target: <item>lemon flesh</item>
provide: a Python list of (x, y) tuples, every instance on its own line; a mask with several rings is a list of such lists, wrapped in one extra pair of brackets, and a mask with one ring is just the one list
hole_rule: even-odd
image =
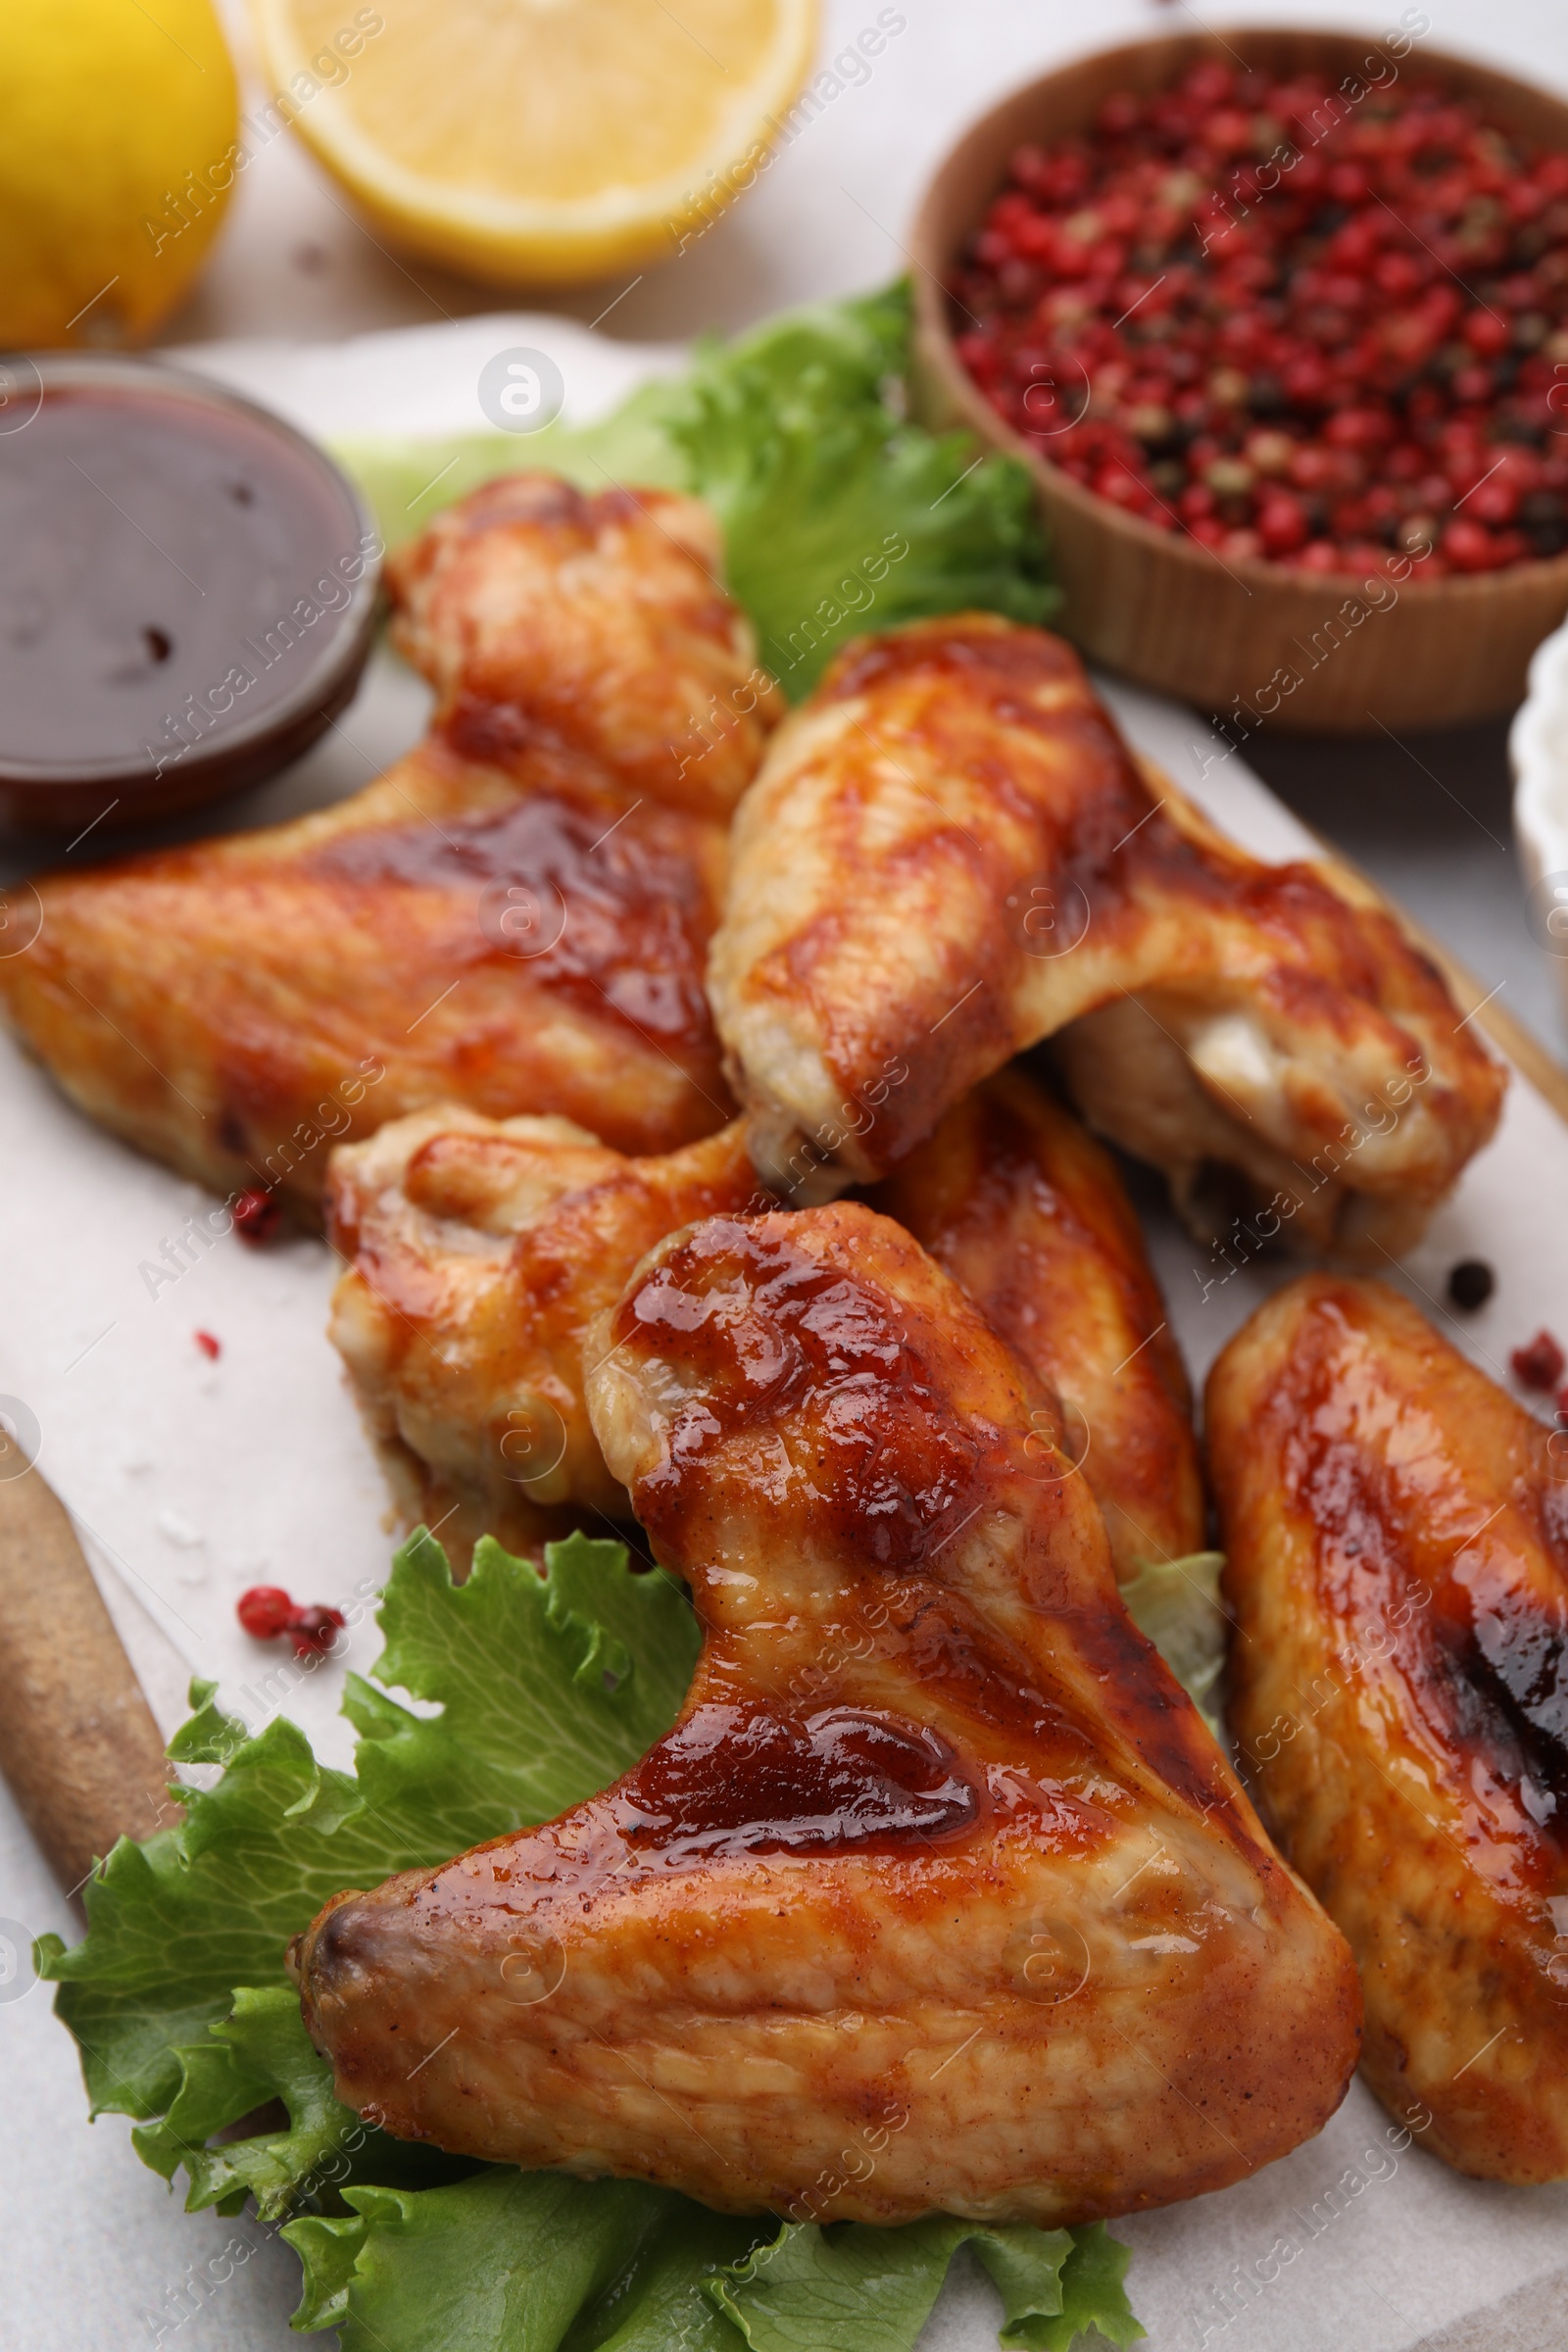
[(332, 44), (345, 21), (342, 0), (252, 0), (264, 55), (279, 89), (305, 91), (304, 76), (326, 81), (296, 114), (298, 132), (393, 240), (479, 276), (510, 283), (568, 281), (674, 254), (753, 180), (780, 119), (796, 98), (815, 42), (817, 0), (678, 0), (672, 12), (653, 0), (384, 0), (353, 17), (364, 44), (340, 72), (331, 69)]
[(0, 18), (0, 349), (117, 342), (145, 337), (186, 292), (219, 224), (235, 169), (236, 90), (229, 56), (210, 0), (160, 0), (148, 11), (127, 0), (12, 0)]

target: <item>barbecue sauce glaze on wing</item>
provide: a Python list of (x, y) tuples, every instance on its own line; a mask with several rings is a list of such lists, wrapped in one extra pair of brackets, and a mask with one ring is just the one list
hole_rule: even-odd
[(1230, 2182), (1317, 2131), (1340, 2100), (1359, 2042), (1357, 1990), (1344, 1942), (1276, 1856), (1200, 1718), (1119, 1605), (1104, 1531), (1087, 1483), (1040, 1433), (1044, 1396), (956, 1286), (891, 1220), (851, 1203), (798, 1214), (710, 1218), (661, 1243), (600, 1324), (587, 1388), (596, 1434), (662, 1563), (690, 1581), (706, 1642), (686, 1709), (673, 1731), (619, 1784), (558, 1820), (329, 1904), (295, 1949), (306, 2018), (346, 2100), (398, 2132), (498, 2160), (653, 2179), (725, 2209), (897, 2223), (933, 2210), (1056, 2224), (1156, 2204)]
[(903, 1224), (959, 1284), (1033, 1375), (1061, 1399), (1064, 1417), (1060, 1436), (1100, 1504), (1119, 1579), (1129, 1582), (1143, 1567), (1196, 1553), (1204, 1543), (1204, 1508), (1188, 1380), (1137, 1217), (1110, 1155), (1039, 1085), (1016, 1065), (982, 1083), (949, 1112), (933, 1136), (869, 1195), (873, 1205)]
[(1255, 1201), (1307, 1248), (1399, 1251), (1495, 1126), (1504, 1077), (1459, 1015), (1440, 975), (1410, 945), (1370, 890), (1302, 862), (1270, 867), (1222, 837), (1165, 780), (1143, 775), (1063, 640), (982, 613), (965, 613), (856, 641), (775, 736), (737, 818), (724, 916), (710, 948), (709, 990), (760, 1171), (798, 1199), (821, 1198), (894, 1168), (978, 1080), (1038, 1040), (1053, 1039), (1071, 1093), (1093, 1126), (1167, 1171), (1183, 1213), (1205, 1234), (1241, 1201)]
[(1384, 1285), (1312, 1276), (1261, 1307), (1216, 1362), (1208, 1386), (1208, 1441), (1235, 1612), (1229, 1718), (1256, 1772), (1263, 1807), (1292, 1859), (1347, 1936), (1360, 1965), (1367, 2005), (1366, 2075), (1395, 2115), (1431, 2117), (1426, 2142), (1465, 2173), (1524, 2183), (1568, 2176), (1568, 1446), (1440, 1338), (1414, 1307)]
[[(335, 1292), (331, 1327), (406, 1524), (434, 1524), (461, 1574), (481, 1532), (528, 1555), (576, 1525), (576, 1505), (624, 1522), (631, 1501), (604, 1464), (583, 1398), (582, 1351), (593, 1320), (613, 1300), (641, 1255), (671, 1231), (708, 1215), (776, 1206), (756, 1182), (740, 1122), (672, 1153), (628, 1159), (561, 1120), (491, 1121), (451, 1105), (387, 1124), (366, 1143), (340, 1147), (331, 1159), (327, 1234), (347, 1266)], [(935, 1255), (1062, 1407), (1046, 1413), (1046, 1443), (1064, 1442), (1103, 1512), (1119, 1577), (1198, 1549), (1203, 1541), (1203, 1506), (1186, 1378), (1133, 1210), (1108, 1155), (1038, 1086), (1014, 1069), (977, 1088), (872, 1199)]]

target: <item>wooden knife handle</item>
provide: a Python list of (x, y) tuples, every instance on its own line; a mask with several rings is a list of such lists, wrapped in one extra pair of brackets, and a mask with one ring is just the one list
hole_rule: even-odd
[(75, 1893), (121, 1834), (144, 1836), (173, 1809), (166, 1795), (170, 1774), (162, 1738), (64, 1508), (36, 1468), (5, 1476), (17, 1456), (10, 1447), (0, 1463), (0, 1768), (49, 1863), (68, 1891)]

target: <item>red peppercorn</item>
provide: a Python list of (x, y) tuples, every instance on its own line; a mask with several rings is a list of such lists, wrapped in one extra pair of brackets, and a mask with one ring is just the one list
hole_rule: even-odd
[(289, 1593), (281, 1588), (259, 1586), (246, 1591), (236, 1603), (236, 1612), (243, 1630), (255, 1639), (264, 1640), (275, 1638), (287, 1629), (295, 1613), (295, 1605)]
[(1484, 308), (1470, 311), (1461, 322), (1460, 332), (1472, 350), (1486, 358), (1497, 357), (1509, 348), (1513, 333), (1505, 318), (1492, 311)]
[(1482, 524), (1461, 515), (1449, 522), (1444, 530), (1441, 542), (1442, 553), (1450, 566), (1462, 572), (1480, 572), (1492, 569), (1494, 564), (1494, 544), (1491, 535)]
[(1520, 501), (1519, 489), (1499, 470), (1483, 479), (1465, 500), (1465, 513), (1472, 520), (1497, 529), (1511, 522), (1517, 514)]
[(221, 1351), (221, 1344), (214, 1334), (202, 1329), (194, 1331), (193, 1337), (198, 1348), (209, 1360), (217, 1360)]
[(1127, 465), (1113, 461), (1098, 470), (1092, 481), (1092, 488), (1098, 496), (1111, 504), (1127, 508), (1135, 508), (1142, 504), (1145, 493), (1143, 484)]
[(1477, 363), (1456, 368), (1450, 381), (1455, 400), (1480, 407), (1490, 399), (1494, 387), (1494, 377), (1492, 369)]
[(1382, 253), (1373, 266), (1372, 278), (1381, 292), (1392, 297), (1400, 298), (1419, 292), (1427, 273), (1417, 256), (1401, 250)]
[(233, 1228), (242, 1241), (254, 1247), (263, 1246), (276, 1235), (282, 1224), (281, 1206), (269, 1192), (258, 1189), (250, 1189), (239, 1194), (232, 1203)]
[(295, 1611), (285, 1628), (297, 1656), (302, 1657), (330, 1649), (335, 1633), (343, 1628), (345, 1622), (342, 1612), (331, 1606), (317, 1605)]
[(1263, 551), (1270, 556), (1278, 556), (1301, 547), (1308, 535), (1307, 516), (1299, 500), (1286, 491), (1270, 490), (1260, 503), (1257, 520), (1257, 532)]
[(1300, 491), (1312, 494), (1321, 493), (1332, 485), (1337, 470), (1332, 454), (1315, 442), (1304, 442), (1296, 449), (1288, 463), (1286, 472), (1289, 482)]
[[(1422, 578), (1489, 570), (1560, 549), (1568, 523), (1525, 508), (1533, 492), (1568, 490), (1568, 454), (1542, 440), (1560, 341), (1568, 341), (1568, 158), (1537, 155), (1471, 103), (1402, 80), (1348, 107), (1323, 75), (1306, 69), (1276, 84), (1207, 59), (1165, 91), (1111, 93), (1091, 133), (1054, 148), (1023, 147), (955, 272), (956, 329), (962, 361), (1002, 416), (1035, 436), (1044, 456), (1133, 515), (1213, 546), (1322, 571), (1384, 563), (1389, 541), (1414, 514), (1431, 520)], [(1038, 383), (1089, 378), (1096, 407), (1093, 428), (1081, 441), (1022, 415), (1019, 396)], [(1249, 491), (1219, 491), (1214, 507), (1187, 495), (1226, 461), (1250, 467)], [(1289, 139), (1293, 162), (1266, 189), (1255, 165), (1265, 137)], [(1525, 463), (1478, 488), (1504, 451)]]
[(1394, 440), (1396, 430), (1393, 420), (1385, 412), (1367, 407), (1341, 409), (1326, 420), (1322, 436), (1329, 447), (1363, 452), (1378, 450)]
[(1515, 1378), (1526, 1388), (1543, 1392), (1556, 1389), (1568, 1368), (1568, 1361), (1561, 1347), (1545, 1329), (1542, 1329), (1528, 1345), (1512, 1350), (1510, 1364)]
[(1130, 92), (1116, 92), (1107, 97), (1101, 107), (1098, 119), (1098, 128), (1108, 137), (1123, 137), (1137, 126), (1141, 110), (1138, 98)]

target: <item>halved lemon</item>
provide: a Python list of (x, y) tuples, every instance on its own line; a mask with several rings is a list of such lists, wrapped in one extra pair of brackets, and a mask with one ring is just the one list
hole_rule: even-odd
[(756, 178), (799, 92), (815, 45), (818, 0), (387, 0), (351, 12), (342, 0), (251, 0), (276, 107), (390, 240), (482, 277), (513, 284), (575, 281), (676, 254)]

